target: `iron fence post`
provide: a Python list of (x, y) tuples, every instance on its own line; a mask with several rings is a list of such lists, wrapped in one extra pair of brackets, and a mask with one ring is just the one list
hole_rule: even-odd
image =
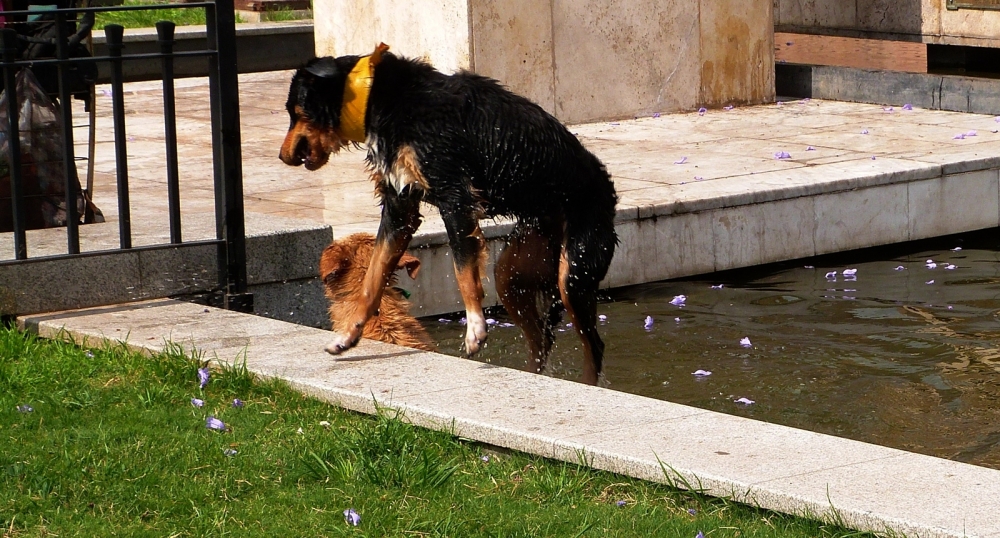
[(112, 59), (111, 68), (112, 103), (117, 181), (120, 239), (121, 249), (128, 249), (132, 248), (127, 153), (127, 140), (125, 120), (122, 55), (124, 28), (120, 25), (111, 24), (104, 27), (109, 55)]
[(77, 255), (80, 251), (79, 236), (79, 215), (77, 205), (79, 194), (77, 187), (77, 176), (73, 140), (72, 98), (68, 80), (68, 67), (65, 62), (68, 58), (68, 37), (66, 33), (66, 13), (58, 10), (55, 13), (55, 20), (57, 37), (56, 41), (57, 57), (60, 61), (57, 65), (59, 106), (62, 124), (63, 159), (66, 195), (66, 214), (68, 253)]
[(220, 286), (224, 293), (223, 302), (224, 308), (247, 312), (253, 312), (253, 296), (247, 290), (247, 280), (240, 124), (234, 0), (216, 0), (213, 8), (206, 9), (208, 48), (217, 52), (209, 61), (210, 94), (215, 166), (217, 237), (225, 240), (219, 256), (220, 272)]
[(16, 67), (12, 64), (17, 58), (17, 34), (15, 30), (8, 28), (1, 29), (3, 47), (2, 54), (5, 65), (3, 69), (4, 83), (7, 99), (7, 111), (9, 123), (8, 134), (8, 162), (12, 209), (12, 219), (14, 238), (15, 259), (22, 260), (27, 258), (24, 205), (23, 195), (19, 122), (18, 114), (19, 110), (19, 104), (17, 99), (15, 71)]
[(162, 68), (162, 76), (167, 180), (169, 223), (171, 243), (181, 243), (181, 222), (176, 123), (173, 52), (175, 23), (168, 21), (159, 21), (155, 25), (158, 36), (158, 43), (163, 57), (161, 62)]

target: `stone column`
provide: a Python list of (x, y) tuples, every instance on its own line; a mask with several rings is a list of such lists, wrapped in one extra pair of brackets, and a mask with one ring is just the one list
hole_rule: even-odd
[(769, 102), (774, 100), (773, 0), (314, 0), (317, 55), (367, 54), (382, 40), (397, 54), (425, 58), (443, 72), (469, 69), (501, 81), (513, 91), (526, 96), (567, 123), (614, 119), (727, 105)]

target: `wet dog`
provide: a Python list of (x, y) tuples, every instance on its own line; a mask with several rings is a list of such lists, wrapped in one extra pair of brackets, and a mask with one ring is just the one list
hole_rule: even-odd
[(604, 344), (596, 329), (597, 290), (611, 263), (617, 242), (614, 224), (617, 196), (606, 167), (555, 118), (530, 101), (506, 90), (498, 82), (466, 71), (446, 76), (422, 61), (395, 56), (381, 43), (371, 55), (315, 58), (293, 76), (287, 103), (291, 123), (279, 156), (287, 164), (319, 170), (341, 147), (364, 144), (377, 196), (381, 199), (382, 215), (371, 262), (362, 289), (351, 309), (346, 308), (335, 338), (326, 349), (335, 354), (354, 346), (367, 322), (378, 310), (384, 289), (420, 222), (420, 201), (436, 206), (444, 219), (467, 319), (465, 346), (469, 356), (479, 351), (487, 336), (482, 307), (486, 245), (479, 219), (502, 216), (516, 218), (515, 228), (496, 264), (496, 288), (508, 313), (524, 333), (529, 346), (528, 370), (542, 371), (553, 340), (553, 324), (559, 309), (564, 307), (584, 345), (584, 381), (595, 385), (602, 370)]
[[(362, 284), (375, 248), (375, 238), (372, 234), (357, 233), (335, 241), (325, 248), (320, 259), (320, 276), (324, 284), (326, 297), (330, 300), (329, 314), (333, 330), (345, 331), (363, 291)], [(362, 331), (362, 337), (427, 351), (437, 351), (433, 341), (423, 326), (409, 312), (410, 305), (401, 290), (394, 287), (396, 283), (395, 273), (392, 273), (380, 301), (378, 313), (366, 322)], [(397, 263), (397, 269), (405, 269), (410, 278), (416, 278), (421, 262), (416, 258), (405, 253)]]

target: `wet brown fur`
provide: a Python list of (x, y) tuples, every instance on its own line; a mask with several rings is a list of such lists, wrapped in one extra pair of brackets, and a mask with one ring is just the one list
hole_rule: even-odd
[[(375, 248), (375, 238), (372, 234), (358, 233), (333, 241), (323, 252), (320, 259), (320, 276), (324, 283), (325, 293), (330, 302), (329, 315), (334, 330), (346, 330), (345, 323), (350, 320), (365, 291), (363, 284), (367, 270)], [(409, 313), (410, 304), (398, 289), (392, 287), (396, 282), (394, 273), (382, 295), (378, 314), (370, 318), (363, 327), (362, 337), (427, 351), (436, 351), (436, 346), (430, 336), (417, 320)], [(399, 260), (396, 269), (405, 269), (411, 278), (415, 278), (419, 270), (420, 261), (416, 258), (405, 253)]]

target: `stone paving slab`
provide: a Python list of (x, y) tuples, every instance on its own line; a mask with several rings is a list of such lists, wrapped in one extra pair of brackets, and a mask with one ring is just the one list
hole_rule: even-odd
[(1000, 538), (1000, 471), (829, 436), (451, 357), (366, 341), (336, 360), (321, 350), (330, 333), (269, 319), (168, 300), (21, 317), (20, 326), (48, 338), (69, 338), (90, 346), (123, 341), (135, 349), (157, 353), (170, 342), (220, 362), (244, 360), (250, 371), (287, 380), (293, 387), (324, 400), (359, 412), (374, 413), (376, 404), (402, 410), (409, 421), (466, 438), (651, 480), (704, 489), (708, 494), (727, 497), (777, 511), (840, 522), (852, 528), (920, 537), (969, 537)]

